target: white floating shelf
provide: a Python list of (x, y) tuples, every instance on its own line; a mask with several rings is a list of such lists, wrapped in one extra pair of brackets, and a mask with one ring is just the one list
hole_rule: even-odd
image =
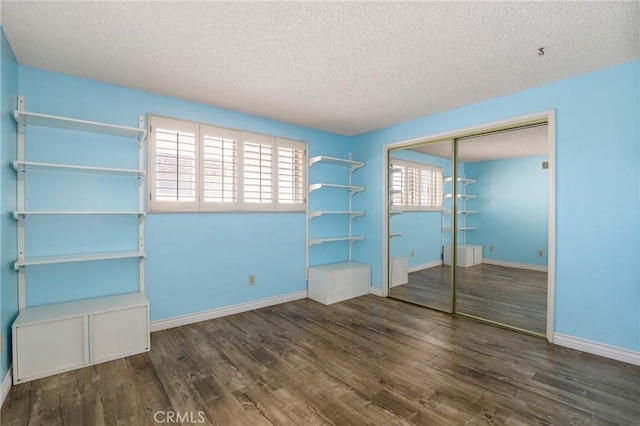
[[(479, 228), (475, 227), (461, 227), (457, 230), (461, 231), (465, 231), (476, 230)], [(442, 232), (451, 232), (451, 227), (443, 227), (442, 230)]]
[(97, 215), (131, 215), (145, 217), (147, 212), (131, 211), (14, 211), (13, 215), (14, 219), (18, 219), (22, 216), (33, 215)]
[(359, 192), (364, 191), (365, 188), (361, 186), (343, 185), (339, 184), (319, 183), (309, 185), (309, 194), (316, 190), (322, 188), (339, 189), (348, 190), (352, 194)]
[(317, 156), (309, 159), (309, 168), (314, 164), (319, 163), (343, 166), (348, 166), (352, 172), (353, 171), (364, 166), (363, 162), (346, 159), (339, 158), (326, 156)]
[[(469, 199), (475, 199), (479, 196), (475, 195), (463, 194), (458, 194), (457, 196), (458, 198)], [(452, 194), (445, 194), (444, 198), (446, 199), (452, 197)]]
[(129, 258), (143, 258), (147, 255), (141, 251), (120, 251), (118, 252), (111, 252), (93, 253), (72, 255), (52, 256), (33, 257), (20, 260), (14, 263), (14, 269), (18, 270), (20, 267), (38, 265), (79, 262), (88, 261), (109, 260)]
[(391, 211), (388, 213), (392, 216), (396, 215), (400, 215), (404, 212), (400, 211)]
[(58, 128), (77, 131), (90, 132), (122, 137), (127, 137), (143, 140), (146, 136), (146, 129), (116, 125), (51, 115), (15, 110), (14, 115), (16, 122), (20, 125), (19, 132), (24, 125), (32, 125)]
[(94, 173), (119, 174), (132, 175), (142, 177), (146, 174), (144, 170), (102, 167), (86, 166), (53, 163), (31, 162), (23, 161), (14, 161), (13, 166), (16, 171), (21, 172), (37, 170), (61, 170)]
[[(458, 211), (458, 214), (465, 215), (470, 215), (479, 213), (476, 211), (472, 211), (464, 210), (462, 211)], [(445, 215), (449, 215), (451, 214), (451, 210), (442, 210), (442, 214)]]
[(313, 238), (308, 239), (308, 247), (318, 244), (329, 242), (347, 241), (349, 242), (362, 241), (366, 238), (358, 236), (341, 236), (339, 237), (335, 237)]
[(402, 235), (402, 233), (393, 233), (389, 234), (390, 239), (391, 238), (396, 237), (401, 237)]
[(363, 216), (365, 214), (364, 212), (356, 211), (313, 211), (309, 212), (309, 219), (316, 217), (319, 217), (325, 215), (349, 215), (351, 218)]
[[(464, 178), (461, 177), (456, 179), (457, 181), (462, 183), (465, 184), (473, 184), (477, 183), (477, 180), (465, 178)], [(453, 181), (452, 180), (452, 178), (450, 177), (445, 177), (444, 180), (445, 183)]]

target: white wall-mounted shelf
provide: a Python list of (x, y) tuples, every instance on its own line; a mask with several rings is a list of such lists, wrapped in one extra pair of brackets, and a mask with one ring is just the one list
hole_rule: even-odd
[[(144, 180), (146, 127), (142, 116), (137, 117), (138, 127), (130, 127), (25, 111), (25, 98), (19, 95), (14, 116), (17, 123), (17, 154), (13, 166), (17, 173), (16, 180), (17, 206), (13, 214), (17, 222), (17, 259), (14, 264), (18, 279), (18, 306), (20, 311), (12, 326), (13, 340), (13, 383), (19, 383), (147, 351), (150, 345), (148, 302), (144, 295), (144, 243), (145, 193)], [(137, 259), (137, 293), (74, 301), (65, 301), (46, 306), (28, 306), (26, 286), (29, 267), (39, 265), (65, 264), (78, 262), (109, 261), (121, 259)], [(26, 245), (27, 228), (31, 227), (30, 221), (24, 220), (27, 216), (53, 216), (129, 215), (137, 218), (137, 250), (101, 252), (89, 252), (62, 255), (28, 256), (39, 241)], [(26, 161), (28, 138), (36, 137), (37, 133), (25, 132), (26, 125), (45, 127), (134, 139), (137, 146), (135, 156), (137, 169)], [(137, 206), (131, 206), (129, 211), (115, 210), (45, 210), (28, 210), (25, 206), (27, 197), (35, 197), (38, 192), (27, 192), (26, 187), (36, 180), (42, 185), (61, 177), (40, 173), (26, 174), (33, 171), (48, 172), (74, 172), (70, 178), (83, 179), (88, 172), (127, 177), (127, 181), (122, 183), (137, 191)], [(85, 133), (49, 132), (44, 138), (52, 138), (51, 143), (63, 144), (67, 138), (87, 138)], [(69, 266), (70, 283), (91, 288), (91, 276), (74, 274)], [(70, 185), (78, 190), (74, 197), (101, 196), (92, 191), (101, 189)], [(51, 282), (51, 293), (56, 292), (55, 282)], [(80, 227), (85, 225), (81, 222), (74, 221)], [(123, 146), (119, 141), (113, 147)], [(65, 149), (57, 145), (56, 149)], [(101, 268), (96, 273), (103, 273)]]
[(143, 217), (146, 216), (146, 212), (134, 211), (14, 211), (13, 215), (14, 219), (18, 219), (22, 218), (26, 216), (34, 216), (38, 215), (42, 216), (55, 215), (113, 215), (124, 215), (139, 216)]
[(350, 236), (344, 236), (328, 237), (308, 238), (308, 246), (310, 247), (314, 245), (329, 242), (337, 242), (344, 241), (351, 242), (362, 241), (366, 238), (359, 236)]
[(391, 238), (396, 237), (400, 237), (404, 234), (400, 233), (390, 233), (389, 236)]
[(14, 110), (14, 116), (16, 121), (19, 125), (19, 130), (21, 133), (24, 125), (30, 125), (59, 128), (63, 129), (104, 134), (114, 136), (132, 138), (143, 141), (146, 137), (146, 129), (137, 127), (130, 127), (103, 123), (58, 116), (30, 112), (19, 110)]
[(143, 258), (147, 255), (141, 251), (118, 251), (116, 252), (86, 253), (81, 254), (52, 256), (42, 256), (25, 258), (14, 263), (14, 269), (18, 270), (22, 267), (39, 265), (65, 263), (106, 260), (110, 260), (130, 258)]
[(356, 211), (312, 211), (308, 213), (308, 218), (311, 219), (315, 217), (319, 217), (325, 215), (347, 215), (351, 217), (351, 218), (363, 216), (365, 214), (364, 212)]
[[(458, 193), (457, 198), (464, 199), (476, 199), (477, 197), (477, 195), (464, 194), (459, 194)], [(445, 194), (443, 198), (447, 199), (452, 197), (452, 194)]]
[(309, 167), (313, 166), (314, 164), (319, 163), (349, 167), (350, 171), (352, 172), (355, 170), (364, 166), (363, 162), (340, 158), (325, 156), (316, 156), (309, 159)]
[[(469, 215), (475, 214), (479, 213), (476, 211), (466, 210), (461, 210), (463, 211), (458, 211), (458, 214), (463, 215)], [(442, 214), (445, 215), (449, 215), (451, 214), (451, 210), (442, 210)]]
[[(477, 183), (477, 180), (465, 178), (459, 177), (461, 178), (457, 178), (456, 181), (462, 183), (466, 185), (469, 184), (473, 184)], [(453, 178), (449, 177), (445, 177), (443, 181), (445, 183), (451, 182)]]
[(132, 175), (140, 177), (144, 177), (146, 174), (145, 170), (103, 167), (85, 166), (65, 164), (22, 161), (14, 161), (13, 164), (14, 169), (19, 172), (46, 170), (54, 170), (71, 171), (89, 173), (121, 174), (126, 175)]
[(354, 194), (359, 192), (364, 191), (365, 188), (361, 186), (345, 185), (340, 184), (322, 183), (318, 183), (309, 185), (309, 194), (316, 190), (324, 188), (330, 189), (347, 190), (350, 194)]

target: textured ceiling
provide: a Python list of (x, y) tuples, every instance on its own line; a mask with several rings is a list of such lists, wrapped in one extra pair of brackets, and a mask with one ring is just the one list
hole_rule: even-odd
[[(2, 1), (2, 25), (19, 63), (172, 96), (341, 134), (352, 135), (628, 61), (640, 57), (640, 2), (101, 2), (50, 2)], [(545, 46), (545, 56), (537, 55), (540, 46)]]
[[(514, 158), (547, 155), (548, 139), (546, 124), (534, 127), (516, 129), (460, 140), (458, 144), (458, 160), (465, 163)], [(451, 158), (451, 142), (446, 142), (426, 144), (418, 147), (411, 148), (412, 150), (444, 158)]]

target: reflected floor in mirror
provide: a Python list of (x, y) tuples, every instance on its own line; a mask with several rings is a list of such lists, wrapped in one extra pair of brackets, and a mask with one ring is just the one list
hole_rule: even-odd
[[(545, 335), (546, 329), (547, 274), (543, 272), (485, 264), (470, 267), (459, 267), (456, 272), (456, 281), (457, 312), (470, 315), (536, 333)], [(451, 267), (443, 265), (410, 273), (408, 283), (390, 288), (390, 296), (396, 298), (429, 307), (445, 310), (449, 309), (451, 288), (450, 283)]]

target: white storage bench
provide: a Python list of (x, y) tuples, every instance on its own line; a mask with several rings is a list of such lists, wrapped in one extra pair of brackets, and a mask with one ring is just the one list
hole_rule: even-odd
[(315, 266), (309, 268), (308, 296), (311, 299), (327, 305), (370, 293), (370, 265), (353, 262), (342, 262), (338, 263)]
[(25, 308), (21, 311), (12, 326), (13, 342), (13, 380), (15, 384), (123, 357), (148, 351), (150, 347), (149, 320), (149, 304), (143, 293), (132, 293), (120, 295)]

